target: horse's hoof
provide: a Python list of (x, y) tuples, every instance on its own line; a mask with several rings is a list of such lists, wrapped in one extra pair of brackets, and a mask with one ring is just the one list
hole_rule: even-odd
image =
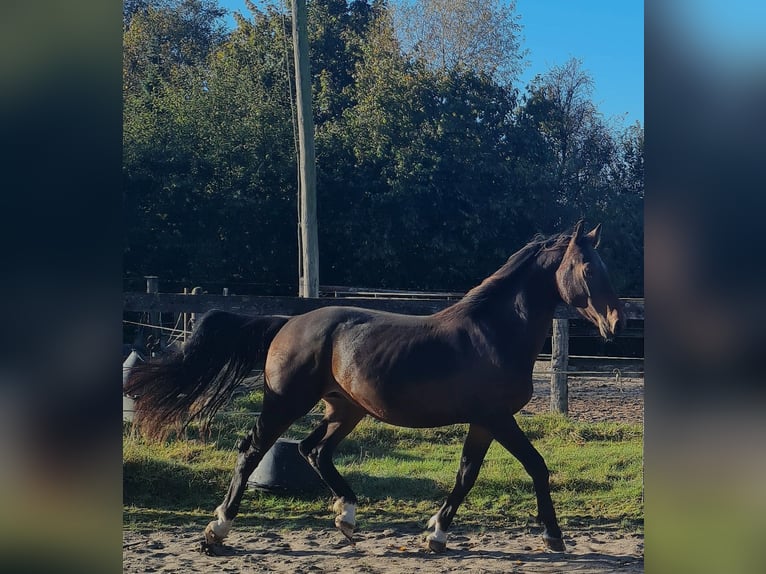
[(205, 542), (204, 543), (210, 546), (213, 545), (221, 545), (223, 542), (223, 537), (218, 536), (214, 531), (212, 527), (216, 522), (213, 521), (205, 528), (204, 533)]
[(355, 529), (355, 525), (343, 521), (338, 517), (335, 521), (336, 526), (340, 531), (352, 544), (355, 543), (353, 536)]
[(544, 534), (543, 539), (545, 545), (549, 550), (557, 552), (565, 552), (565, 546), (562, 538), (555, 538), (545, 535)]
[(426, 549), (431, 552), (436, 553), (444, 553), (447, 547), (446, 542), (441, 542), (437, 540), (433, 539), (428, 539), (427, 537), (425, 544)]

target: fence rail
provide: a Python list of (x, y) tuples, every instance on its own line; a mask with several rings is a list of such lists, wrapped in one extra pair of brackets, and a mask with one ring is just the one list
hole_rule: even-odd
[[(334, 287), (320, 287), (320, 293), (337, 295), (314, 298), (203, 294), (196, 287), (191, 294), (157, 293), (157, 279), (147, 277), (147, 293), (127, 292), (123, 294), (123, 312), (148, 313), (152, 324), (159, 326), (162, 312), (182, 315), (203, 313), (215, 309), (245, 314), (264, 315), (296, 315), (327, 306), (353, 306), (384, 311), (417, 315), (429, 315), (453, 305), (460, 297), (461, 293), (426, 293), (399, 291), (376, 291), (361, 289)], [(569, 336), (569, 320), (582, 318), (572, 307), (561, 305), (556, 308), (552, 326), (550, 366), (551, 386), (551, 411), (568, 413)], [(644, 299), (622, 298), (627, 320), (644, 321)]]
[[(351, 305), (364, 308), (418, 315), (426, 315), (435, 313), (455, 303), (456, 299), (407, 299), (403, 298), (387, 299), (380, 297), (355, 296), (310, 298), (237, 295), (155, 293), (126, 292), (123, 296), (124, 311), (139, 312), (200, 313), (215, 309), (248, 314), (270, 315), (293, 315), (302, 314), (321, 307)], [(644, 320), (644, 306), (643, 299), (622, 299), (627, 319)], [(555, 319), (577, 319), (582, 318), (573, 308), (561, 304), (555, 311)]]

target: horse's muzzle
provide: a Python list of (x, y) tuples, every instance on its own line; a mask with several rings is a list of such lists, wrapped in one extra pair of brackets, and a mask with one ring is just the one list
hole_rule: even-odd
[(610, 342), (623, 331), (625, 323), (623, 313), (618, 309), (608, 309), (606, 319), (601, 319), (599, 322), (599, 329), (603, 338)]

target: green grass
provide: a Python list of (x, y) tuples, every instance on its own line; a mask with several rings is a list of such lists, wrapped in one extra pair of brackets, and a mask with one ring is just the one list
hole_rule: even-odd
[[(462, 425), (433, 429), (403, 429), (366, 419), (340, 446), (335, 457), (336, 465), (359, 497), (358, 517), (361, 528), (381, 528), (422, 524), (439, 508), (453, 484), (467, 427)], [(543, 415), (517, 418), (550, 468), (552, 497), (562, 526), (611, 523), (630, 530), (643, 529), (642, 479), (642, 426), (614, 423), (575, 423), (561, 416)], [(183, 440), (172, 439), (162, 444), (148, 443), (126, 429), (123, 443), (124, 477), (124, 524), (131, 528), (149, 528), (172, 524), (204, 524), (224, 496), (234, 466), (237, 442), (254, 420), (241, 414), (220, 417), (204, 440), (191, 430)], [(526, 524), (537, 512), (532, 482), (519, 462), (496, 443), (492, 443), (477, 482), (458, 513), (456, 523), (487, 528)], [(246, 493), (237, 523), (254, 527), (282, 528), (331, 527), (330, 494), (303, 498), (250, 491)], [(287, 436), (304, 437), (316, 420), (308, 417), (292, 426)], [(248, 396), (237, 405), (251, 410), (259, 406)]]

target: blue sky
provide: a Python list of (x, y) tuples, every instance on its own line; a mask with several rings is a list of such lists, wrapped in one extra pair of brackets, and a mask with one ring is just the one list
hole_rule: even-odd
[(521, 15), (523, 45), (529, 52), (528, 60), (530, 64), (521, 80), (525, 83), (537, 74), (541, 74), (573, 57), (582, 60), (583, 67), (594, 80), (594, 102), (606, 118), (627, 114), (621, 125), (630, 125), (637, 120), (644, 124), (644, 0), (517, 0), (517, 14)]
[[(521, 18), (523, 43), (522, 47), (528, 50), (528, 66), (520, 79), (523, 86), (537, 74), (543, 74), (553, 66), (562, 64), (572, 57), (582, 60), (583, 67), (594, 80), (594, 102), (606, 119), (615, 118), (617, 126), (626, 126), (638, 121), (644, 124), (644, 35), (644, 0), (517, 0), (516, 12)], [(218, 0), (219, 5), (228, 10), (247, 13), (244, 0)]]

